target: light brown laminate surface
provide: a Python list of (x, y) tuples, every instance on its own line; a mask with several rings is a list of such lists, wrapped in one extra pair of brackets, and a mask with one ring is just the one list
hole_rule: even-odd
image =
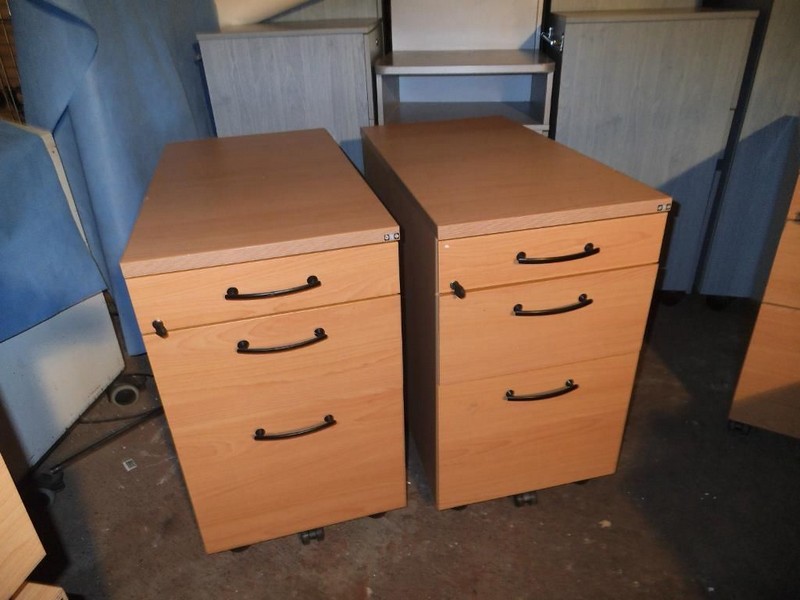
[(393, 125), (363, 129), (365, 145), (374, 147), (392, 168), (426, 213), (440, 240), (657, 212), (669, 209), (670, 199), (659, 192), (506, 119), (490, 118)]
[[(147, 335), (148, 354), (158, 379), (166, 414), (207, 551), (213, 552), (401, 507), (405, 502), (399, 295), (278, 315), (181, 330), (164, 339)], [(249, 355), (236, 353), (239, 341), (247, 340), (252, 348), (281, 345), (312, 338), (316, 328), (323, 328), (328, 339), (289, 352)], [(252, 439), (256, 430), (262, 428), (268, 433), (291, 431), (321, 423), (327, 414), (338, 422), (333, 427), (297, 438), (260, 442)]]
[[(538, 229), (449, 240), (439, 242), (439, 293), (451, 293), (450, 283), (456, 280), (467, 289), (545, 279), (645, 264), (657, 263), (666, 214), (655, 214)], [(521, 264), (516, 260), (519, 252), (524, 252), (526, 259), (561, 257), (585, 253), (585, 257), (567, 261), (536, 264)], [(594, 254), (587, 253), (587, 244), (592, 244), (592, 251), (600, 250)]]
[[(609, 474), (615, 471), (638, 354), (626, 355), (558, 366), (506, 376), (439, 387), (439, 458), (441, 463), (438, 482), (437, 507), (442, 509)], [(574, 390), (562, 396), (536, 401), (506, 401), (505, 394), (510, 388), (517, 396), (561, 388), (568, 379), (573, 381)]]
[(787, 221), (784, 228), (770, 273), (769, 280), (763, 298), (763, 302), (800, 309), (800, 222), (794, 221)]
[(0, 457), (0, 598), (10, 598), (22, 584), (34, 568), (45, 555), (45, 553), (2, 457)]
[(121, 260), (122, 272), (128, 277), (176, 271), (383, 242), (386, 235), (393, 237), (397, 227), (333, 140), (323, 129), (297, 132), (214, 139), (171, 144), (166, 147), (149, 188), (128, 246)]
[(800, 310), (768, 304), (762, 304), (737, 386), (730, 414), (732, 420), (800, 438), (800, 378), (797, 372), (797, 366), (800, 362)]
[[(463, 301), (453, 295), (440, 297), (439, 334), (440, 338), (439, 383), (446, 384), (521, 372), (534, 366), (542, 367), (585, 360), (602, 356), (636, 353), (640, 349), (657, 265), (638, 267), (469, 292)], [(593, 302), (570, 312), (540, 316), (515, 316), (513, 309), (519, 303), (525, 311), (549, 309), (575, 304), (583, 293)]]
[[(128, 288), (135, 305), (140, 329), (146, 333), (153, 333), (152, 321), (160, 319), (169, 331), (186, 327), (305, 309), (335, 303), (399, 294), (398, 269), (390, 267), (397, 264), (397, 243), (389, 243), (229, 265), (127, 279)], [(234, 286), (241, 295), (288, 289), (306, 285), (311, 276), (318, 278), (320, 285), (295, 293), (251, 300), (225, 300), (227, 290)]]

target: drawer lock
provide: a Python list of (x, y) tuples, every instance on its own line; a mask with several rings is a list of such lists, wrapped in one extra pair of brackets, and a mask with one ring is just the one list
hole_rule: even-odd
[(308, 339), (280, 346), (251, 348), (249, 340), (242, 340), (238, 342), (236, 352), (240, 354), (262, 354), (283, 352), (308, 346), (322, 341), (328, 338), (328, 336), (323, 328), (315, 328), (313, 337)]
[(593, 303), (593, 299), (589, 298), (586, 294), (580, 294), (576, 303), (554, 308), (533, 310), (523, 310), (523, 306), (520, 304), (516, 304), (513, 308), (513, 312), (514, 316), (543, 316), (559, 314), (569, 312), (583, 308)]
[(507, 390), (505, 394), (505, 399), (508, 401), (531, 401), (542, 400), (557, 397), (577, 390), (579, 386), (571, 379), (567, 379), (563, 387), (547, 391), (523, 395), (515, 395), (514, 390)]
[(264, 429), (260, 428), (255, 431), (253, 439), (256, 441), (265, 441), (278, 440), (298, 437), (314, 433), (333, 426), (338, 423), (333, 416), (329, 414), (324, 417), (323, 422), (309, 426), (289, 431), (273, 433), (266, 433)]
[(528, 258), (525, 252), (519, 252), (516, 256), (517, 263), (522, 264), (544, 264), (564, 262), (585, 258), (596, 254), (600, 252), (600, 248), (593, 245), (593, 243), (586, 243), (582, 252), (571, 254), (552, 257), (538, 257)]

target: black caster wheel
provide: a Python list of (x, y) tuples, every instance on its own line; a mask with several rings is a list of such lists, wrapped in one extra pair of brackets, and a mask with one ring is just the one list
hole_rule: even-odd
[(299, 537), (303, 545), (309, 545), (313, 539), (319, 542), (323, 541), (325, 538), (324, 528), (317, 528), (313, 529), (299, 533)]
[(37, 488), (54, 492), (62, 491), (65, 487), (64, 474), (61, 470), (55, 472), (47, 471), (42, 472), (35, 475), (34, 480)]
[(377, 513), (369, 515), (370, 518), (375, 519), (379, 519), (385, 517), (387, 513), (385, 512), (380, 512), (378, 513)]
[(728, 420), (728, 429), (733, 432), (743, 435), (748, 435), (751, 431), (751, 426), (747, 424), (732, 420)]
[(590, 480), (588, 479), (583, 479), (585, 480), (580, 480), (573, 482), (576, 485), (578, 485), (582, 486), (588, 484)]
[(451, 508), (451, 510), (456, 511), (463, 511), (467, 509), (468, 505), (459, 505), (461, 506), (456, 506)]
[(248, 550), (251, 546), (249, 545), (246, 545), (234, 548), (233, 548), (229, 551), (232, 553), (242, 553)]
[(515, 506), (520, 507), (527, 505), (533, 505), (538, 503), (538, 499), (536, 491), (530, 491), (519, 494), (517, 494), (512, 497)]

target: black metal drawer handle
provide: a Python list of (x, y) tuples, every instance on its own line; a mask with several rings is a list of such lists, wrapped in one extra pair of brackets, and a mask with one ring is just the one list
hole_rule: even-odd
[(333, 416), (329, 414), (324, 417), (323, 422), (299, 429), (284, 432), (272, 433), (266, 433), (263, 428), (257, 429), (254, 433), (254, 441), (263, 441), (278, 440), (299, 437), (320, 431), (338, 424)]
[(514, 390), (507, 390), (504, 398), (508, 401), (531, 401), (542, 400), (561, 396), (579, 389), (579, 385), (569, 378), (565, 383), (563, 387), (547, 391), (532, 394), (520, 395), (515, 395)]
[(591, 243), (587, 243), (584, 247), (583, 251), (578, 253), (553, 257), (540, 257), (528, 258), (525, 252), (519, 252), (516, 256), (516, 261), (520, 264), (542, 264), (564, 262), (585, 258), (596, 254), (600, 252), (600, 248), (596, 247)]
[(589, 298), (586, 294), (581, 294), (578, 298), (577, 302), (572, 304), (554, 308), (533, 310), (523, 310), (522, 304), (516, 304), (513, 308), (513, 314), (516, 316), (542, 316), (559, 314), (581, 309), (593, 303), (593, 299)]
[(236, 352), (242, 354), (262, 354), (282, 352), (296, 349), (311, 345), (322, 341), (328, 338), (328, 336), (323, 328), (318, 328), (314, 330), (314, 337), (302, 341), (280, 346), (256, 348), (250, 348), (250, 344), (248, 340), (242, 340), (238, 342)]
[(229, 287), (225, 295), (225, 300), (250, 300), (274, 297), (292, 294), (308, 290), (321, 286), (321, 282), (314, 274), (307, 278), (307, 283), (298, 286), (282, 290), (278, 290), (263, 292), (243, 294), (239, 293), (238, 288), (234, 287)]

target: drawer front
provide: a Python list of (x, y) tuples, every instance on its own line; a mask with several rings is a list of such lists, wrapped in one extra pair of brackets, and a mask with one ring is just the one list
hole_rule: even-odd
[(789, 307), (800, 308), (800, 222), (794, 221), (788, 221), (785, 225), (770, 273), (767, 287), (762, 301)]
[[(152, 321), (161, 320), (170, 331), (192, 326), (280, 313), (399, 293), (397, 243), (389, 243), (381, 245), (366, 246), (172, 273), (133, 278), (126, 280), (142, 333), (153, 333)], [(227, 290), (233, 287), (241, 294), (287, 290), (300, 287), (302, 291), (252, 300), (225, 300)], [(308, 277), (319, 279), (320, 286), (308, 287)]]
[(800, 310), (781, 306), (761, 304), (757, 320), (737, 386), (730, 414), (731, 419), (800, 438), (800, 375), (796, 369), (800, 361)]
[[(476, 237), (439, 241), (439, 293), (451, 293), (451, 281), (458, 281), (466, 290), (510, 283), (539, 280), (638, 265), (656, 263), (659, 256), (666, 214), (647, 215)], [(517, 259), (519, 253), (525, 253), (525, 260), (548, 258), (576, 257), (570, 260), (528, 264), (520, 264)]]
[[(148, 335), (147, 348), (194, 509), (207, 550), (213, 552), (403, 506), (405, 501), (403, 422), (399, 297), (395, 296), (331, 307), (177, 331), (165, 339)], [(247, 339), (252, 347), (285, 345), (309, 337), (317, 327), (325, 330), (326, 339), (298, 349), (270, 354), (237, 354), (237, 342)], [(255, 441), (255, 432), (262, 428), (266, 434), (292, 432), (323, 423), (329, 414), (337, 423), (306, 435), (277, 440)]]
[[(439, 297), (440, 320), (439, 325), (440, 356), (438, 382), (446, 384), (527, 371), (534, 367), (538, 368), (593, 359), (606, 356), (639, 352), (651, 298), (657, 265), (645, 266), (504, 287), (468, 293), (463, 300), (451, 295)], [(557, 309), (562, 307), (583, 306), (567, 312), (537, 316), (516, 316), (513, 310), (519, 304), (524, 311)], [(588, 304), (579, 302), (581, 295), (586, 295)]]
[[(440, 509), (476, 502), (609, 474), (615, 471), (637, 362), (638, 353), (613, 357), (471, 382), (440, 386), (438, 390), (438, 444), (439, 468), (437, 502)], [(547, 399), (531, 401), (508, 401), (505, 396), (509, 388), (519, 395), (563, 388), (566, 379), (574, 382), (570, 392)]]

